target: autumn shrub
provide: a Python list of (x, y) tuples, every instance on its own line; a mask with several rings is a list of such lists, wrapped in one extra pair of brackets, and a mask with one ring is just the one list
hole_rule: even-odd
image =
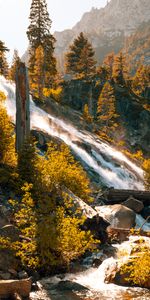
[(6, 98), (4, 94), (5, 93), (0, 92), (0, 163), (7, 164), (13, 166), (17, 165), (16, 164), (15, 144), (14, 130), (14, 126), (13, 126), (9, 117), (7, 114), (6, 108), (4, 106), (4, 102)]
[(44, 88), (43, 91), (43, 95), (47, 98), (51, 97), (52, 98), (57, 102), (60, 102), (61, 101), (62, 93), (62, 88), (60, 87), (55, 88), (57, 89), (49, 88)]
[(143, 241), (141, 239), (141, 243), (132, 250), (132, 255), (127, 263), (122, 266), (121, 271), (125, 276), (125, 280), (130, 283), (130, 284), (135, 285), (142, 287), (147, 287), (148, 285), (150, 274), (150, 249), (148, 246), (144, 245)]
[(147, 190), (150, 190), (150, 159), (145, 159), (147, 160), (144, 160), (143, 164), (144, 174), (145, 182), (145, 186)]

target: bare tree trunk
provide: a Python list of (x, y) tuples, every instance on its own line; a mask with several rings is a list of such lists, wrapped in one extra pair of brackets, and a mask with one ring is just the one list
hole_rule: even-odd
[(21, 149), (23, 145), (25, 140), (29, 138), (30, 134), (30, 117), (29, 98), (29, 91), (28, 74), (27, 69), (24, 63), (20, 62), (18, 66), (16, 74), (16, 150), (18, 153)]

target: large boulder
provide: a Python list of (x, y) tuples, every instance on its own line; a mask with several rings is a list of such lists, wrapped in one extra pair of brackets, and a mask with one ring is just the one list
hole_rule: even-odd
[(30, 278), (26, 279), (20, 280), (0, 280), (0, 299), (2, 298), (6, 298), (11, 297), (14, 293), (18, 293), (20, 296), (24, 297), (28, 297), (31, 291), (31, 285), (32, 283)]
[(96, 206), (95, 209), (100, 217), (101, 217), (109, 223), (110, 223), (113, 228), (124, 228), (129, 229), (134, 227), (135, 225), (136, 215), (134, 211), (120, 204), (116, 204), (114, 205), (100, 206)]
[(131, 196), (121, 204), (131, 209), (137, 213), (140, 213), (144, 207), (143, 202), (140, 201)]

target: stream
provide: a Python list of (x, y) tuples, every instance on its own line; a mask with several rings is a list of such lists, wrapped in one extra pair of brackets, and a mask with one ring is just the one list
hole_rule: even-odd
[[(143, 179), (143, 170), (140, 168), (123, 154), (119, 151), (110, 145), (97, 138), (97, 136), (84, 130), (78, 131), (74, 126), (67, 122), (47, 113), (35, 105), (31, 98), (30, 102), (31, 120), (31, 128), (42, 131), (52, 136), (59, 138), (69, 146), (74, 154), (81, 162), (84, 168), (95, 176), (98, 182), (101, 182), (107, 186), (122, 189), (135, 189), (144, 190)], [(113, 284), (108, 284), (104, 283), (105, 274), (109, 266), (114, 264), (116, 258), (110, 257), (105, 259), (98, 268), (93, 268), (91, 264), (90, 265), (91, 259), (89, 256), (80, 267), (81, 271), (62, 275), (62, 274), (49, 278), (45, 278), (38, 283), (39, 291), (32, 292), (30, 296), (32, 300), (81, 300), (85, 299), (90, 300), (102, 300), (104, 299), (119, 300), (123, 299), (128, 300), (132, 299), (141, 300), (146, 300), (150, 299), (150, 291), (142, 288), (133, 288), (123, 287)], [(4, 78), (5, 77), (0, 76), (0, 90), (4, 92), (7, 98), (5, 105), (8, 113), (15, 123), (16, 104), (15, 103), (15, 85)], [(142, 222), (141, 218), (137, 216), (138, 223)], [(145, 225), (147, 228), (149, 231), (149, 225)], [(96, 257), (101, 254), (95, 254)]]

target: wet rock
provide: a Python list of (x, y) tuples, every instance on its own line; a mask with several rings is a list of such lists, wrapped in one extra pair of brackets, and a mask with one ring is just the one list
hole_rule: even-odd
[(26, 271), (22, 270), (24, 271), (20, 271), (18, 274), (18, 278), (21, 279), (25, 279), (29, 277)]
[(140, 201), (131, 196), (121, 204), (127, 207), (137, 213), (140, 213), (144, 207), (144, 206), (143, 202)]
[(72, 282), (68, 280), (64, 280), (66, 281), (60, 281), (57, 286), (57, 289), (60, 290), (65, 291), (63, 290), (74, 291), (72, 290), (76, 291), (80, 291), (87, 290), (89, 289), (87, 288), (86, 287), (79, 284), (75, 282)]
[(114, 205), (100, 206), (96, 206), (95, 208), (98, 214), (105, 220), (114, 228), (127, 228), (125, 229), (133, 228), (135, 225), (136, 215), (134, 211), (120, 204), (116, 204)]
[(95, 268), (97, 268), (102, 264), (103, 260), (102, 258), (95, 258), (93, 261), (92, 266)]
[[(142, 217), (145, 219), (147, 219), (150, 215), (150, 206), (147, 206), (146, 208), (145, 206), (141, 212)], [(149, 222), (150, 222), (150, 218), (146, 221)]]

